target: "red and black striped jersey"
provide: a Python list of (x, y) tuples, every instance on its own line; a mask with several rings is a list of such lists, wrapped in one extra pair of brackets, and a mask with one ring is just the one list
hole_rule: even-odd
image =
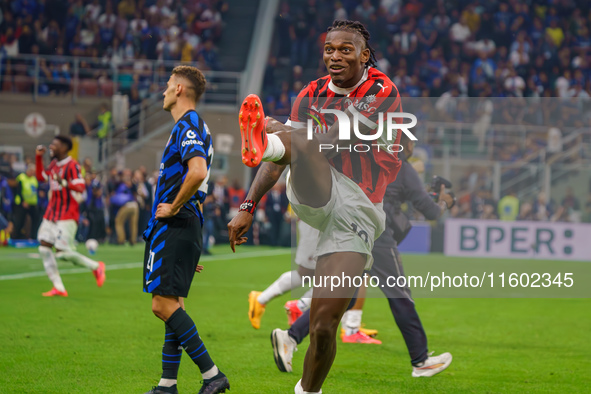
[[(79, 220), (79, 202), (83, 192), (85, 191), (85, 183), (81, 176), (80, 167), (77, 161), (69, 156), (61, 161), (53, 160), (49, 165), (47, 169), (44, 169), (42, 155), (36, 155), (36, 176), (39, 182), (49, 182), (49, 203), (45, 213), (44, 218), (51, 221), (70, 220)], [(67, 182), (65, 187), (58, 181), (58, 177)]]
[[(319, 113), (321, 109), (335, 109), (343, 111), (348, 110), (356, 115), (360, 122), (375, 133), (381, 118), (385, 126), (387, 113), (402, 112), (400, 96), (398, 90), (394, 84), (385, 74), (372, 67), (366, 69), (362, 78), (356, 86), (346, 89), (335, 86), (328, 75), (306, 85), (294, 101), (290, 117), (291, 126), (295, 128), (305, 128), (310, 117), (314, 118), (321, 125), (315, 128), (315, 132), (324, 132), (337, 120), (334, 115)], [(398, 148), (387, 149), (386, 145), (400, 144), (400, 129), (393, 132), (391, 141), (386, 140), (386, 130), (377, 141), (366, 141), (363, 149), (339, 150), (336, 156), (329, 159), (331, 165), (340, 172), (354, 181), (363, 191), (373, 203), (382, 202), (387, 185), (394, 181), (401, 166), (397, 153)], [(351, 140), (352, 146), (359, 147), (363, 141)], [(397, 123), (402, 121), (398, 118), (394, 118)]]

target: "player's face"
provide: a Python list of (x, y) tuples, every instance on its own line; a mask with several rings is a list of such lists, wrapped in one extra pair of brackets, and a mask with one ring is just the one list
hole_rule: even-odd
[(60, 141), (56, 139), (55, 138), (49, 146), (49, 150), (50, 158), (57, 158), (61, 157), (65, 154), (67, 153), (67, 149), (65, 145)]
[(351, 87), (357, 84), (363, 75), (365, 64), (369, 59), (369, 49), (365, 48), (365, 44), (363, 38), (357, 33), (345, 31), (334, 31), (327, 34), (324, 47), (323, 59), (333, 83), (337, 86), (343, 88)]
[(163, 102), (163, 109), (169, 112), (176, 103), (177, 97), (176, 93), (177, 87), (176, 80), (174, 76), (171, 76), (167, 83), (167, 87), (163, 94), (164, 99)]

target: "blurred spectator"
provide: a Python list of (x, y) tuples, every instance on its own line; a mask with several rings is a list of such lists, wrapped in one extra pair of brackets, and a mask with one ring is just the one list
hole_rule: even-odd
[(589, 194), (589, 195), (586, 202), (585, 202), (583, 215), (582, 216), (582, 222), (587, 223), (591, 223), (591, 194)]
[(136, 185), (137, 193), (137, 199), (139, 210), (138, 227), (141, 233), (145, 230), (151, 216), (151, 212), (153, 201), (152, 189), (149, 183), (145, 179), (144, 173), (138, 169), (139, 170), (134, 171), (133, 180), (134, 185)]
[[(137, 201), (137, 187), (132, 181), (132, 177), (131, 170), (127, 169), (122, 172), (121, 180), (116, 186), (114, 191), (110, 199), (110, 204), (117, 212), (115, 218), (115, 226), (118, 244), (123, 245), (127, 239), (132, 246), (137, 242), (139, 212), (139, 207)], [(129, 228), (129, 237), (126, 236), (126, 224)]]
[(562, 206), (570, 210), (579, 211), (580, 209), (580, 203), (578, 199), (574, 196), (574, 193), (572, 187), (568, 186), (570, 187), (566, 187), (565, 196), (562, 201)]
[(508, 194), (499, 200), (498, 207), (498, 215), (500, 220), (505, 221), (515, 221), (519, 215), (519, 201), (514, 190), (510, 190)]
[(11, 163), (9, 159), (9, 155), (6, 153), (1, 153), (0, 156), (0, 175), (1, 179), (10, 179), (14, 177), (13, 175), (13, 171)]
[(82, 235), (82, 241), (89, 239), (95, 239), (101, 242), (105, 240), (107, 234), (106, 231), (105, 204), (103, 187), (99, 180), (95, 178), (87, 186), (87, 199), (81, 210), (81, 228), (80, 232)]
[(229, 193), (227, 187), (227, 176), (221, 176), (215, 179), (214, 184), (209, 186), (209, 193), (213, 196), (215, 204), (221, 209), (221, 218), (225, 223), (228, 213), (230, 204), (229, 197)]
[(216, 236), (215, 238), (217, 220), (221, 215), (221, 210), (215, 201), (213, 195), (209, 194), (206, 198), (203, 204), (204, 223), (203, 226), (203, 255), (211, 255), (210, 247), (215, 243)]
[(82, 115), (78, 113), (79, 114), (76, 114), (74, 123), (71, 124), (70, 129), (70, 135), (73, 136), (89, 136), (91, 132), (90, 128)]
[(232, 186), (228, 188), (229, 208), (229, 217), (234, 217), (238, 212), (240, 206), (245, 199), (246, 195), (246, 191), (242, 188), (241, 188), (239, 183), (237, 179), (235, 179), (232, 184)]
[(270, 245), (277, 246), (282, 238), (282, 232), (285, 213), (289, 202), (285, 193), (284, 192), (284, 185), (277, 183), (267, 195), (267, 199), (265, 205), (265, 212), (267, 219), (270, 223), (269, 240)]
[(13, 232), (12, 211), (12, 207), (13, 195), (11, 189), (5, 176), (0, 172), (0, 241), (0, 245), (4, 244), (5, 245), (9, 237), (9, 234)]
[(198, 53), (198, 57), (204, 61), (207, 68), (215, 71), (217, 70), (221, 70), (221, 66), (220, 66), (218, 58), (217, 51), (214, 47), (212, 40), (208, 40), (204, 42), (203, 47)]
[(532, 208), (533, 220), (545, 221), (549, 220), (552, 215), (552, 209), (550, 204), (547, 200), (546, 196), (544, 192), (539, 192), (537, 198), (534, 202)]
[[(14, 199), (14, 229), (13, 238), (18, 239), (37, 239), (37, 232), (40, 222), (40, 212), (38, 206), (38, 182), (35, 173), (35, 165), (30, 164), (27, 168), (25, 173), (19, 174), (16, 179), (16, 189)], [(27, 216), (30, 220), (30, 232), (25, 231), (25, 225)]]
[[(111, 131), (112, 127), (112, 116), (108, 106), (106, 103), (102, 103), (100, 108), (100, 112), (98, 116), (97, 136), (99, 140), (99, 144), (98, 161), (102, 163), (103, 153), (103, 148), (106, 148), (106, 143), (105, 141)], [(104, 152), (106, 158), (107, 153), (108, 152)]]

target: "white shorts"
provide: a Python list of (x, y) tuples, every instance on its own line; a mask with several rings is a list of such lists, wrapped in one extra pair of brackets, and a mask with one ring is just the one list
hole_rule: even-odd
[(74, 241), (77, 230), (77, 222), (74, 220), (65, 220), (54, 222), (44, 219), (38, 231), (38, 241), (44, 241), (55, 246), (56, 250), (67, 251), (74, 250), (76, 249)]
[(290, 173), (286, 181), (286, 193), (294, 211), (300, 219), (312, 227), (319, 230), (318, 242), (314, 256), (316, 257), (337, 252), (358, 252), (367, 256), (366, 270), (370, 269), (373, 262), (372, 253), (374, 242), (385, 229), (386, 216), (382, 208), (382, 203), (373, 204), (357, 184), (331, 166), (332, 185), (330, 199), (324, 207), (314, 208), (299, 203), (292, 187)]
[(295, 258), (295, 263), (299, 266), (313, 270), (316, 270), (316, 262), (315, 253), (319, 236), (319, 231), (313, 228), (300, 219), (297, 224), (298, 228), (297, 246)]

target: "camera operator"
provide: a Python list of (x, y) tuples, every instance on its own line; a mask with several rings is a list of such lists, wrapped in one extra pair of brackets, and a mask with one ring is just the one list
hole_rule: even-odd
[[(415, 143), (403, 134), (400, 143), (403, 147), (403, 151), (398, 153), (402, 166), (395, 181), (387, 187), (384, 203), (384, 209), (387, 219), (386, 231), (376, 240), (372, 253), (375, 261), (368, 275), (379, 278), (379, 283), (386, 284), (388, 277), (405, 276), (397, 247), (398, 243), (410, 232), (411, 224), (399, 207), (402, 203), (408, 201), (429, 220), (436, 220), (447, 209), (451, 208), (454, 203), (453, 195), (446, 192), (445, 187), (452, 185), (442, 178), (437, 178), (439, 186), (438, 193), (427, 193), (419, 176), (408, 160), (412, 156)], [(452, 355), (446, 352), (438, 356), (429, 356), (426, 336), (408, 287), (401, 288), (397, 287), (379, 286), (388, 299), (391, 311), (402, 334), (409, 352), (413, 368), (412, 377), (432, 376), (446, 369), (452, 361)], [(350, 335), (355, 329), (359, 330), (361, 323), (361, 310), (363, 303), (362, 294), (352, 310), (348, 311), (343, 320), (343, 326), (346, 331), (345, 335)]]

